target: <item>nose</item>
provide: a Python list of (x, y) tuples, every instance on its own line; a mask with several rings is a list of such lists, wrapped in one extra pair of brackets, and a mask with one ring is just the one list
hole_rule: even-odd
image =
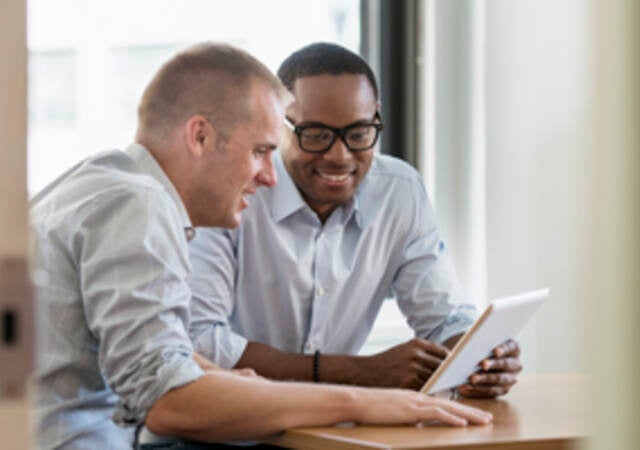
[(345, 143), (341, 137), (338, 137), (330, 148), (323, 155), (325, 159), (332, 161), (336, 163), (343, 163), (353, 158), (353, 154), (347, 147)]
[(277, 176), (274, 167), (272, 158), (270, 153), (268, 156), (264, 158), (262, 162), (262, 166), (258, 172), (256, 178), (257, 183), (262, 186), (271, 187), (275, 186), (277, 182)]

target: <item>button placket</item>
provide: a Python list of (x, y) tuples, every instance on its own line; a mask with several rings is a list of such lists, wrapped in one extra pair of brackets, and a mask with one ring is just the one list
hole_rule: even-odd
[(327, 303), (328, 289), (330, 285), (330, 279), (331, 269), (329, 266), (331, 260), (330, 243), (327, 232), (320, 228), (316, 234), (314, 254), (314, 297), (312, 313), (308, 338), (305, 348), (305, 352), (311, 353), (321, 347), (322, 337), (322, 331), (325, 327), (327, 308)]

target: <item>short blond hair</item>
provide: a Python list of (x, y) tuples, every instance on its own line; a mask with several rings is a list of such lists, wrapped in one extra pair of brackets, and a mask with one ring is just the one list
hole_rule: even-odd
[(175, 55), (162, 66), (145, 89), (138, 108), (139, 132), (156, 139), (162, 139), (176, 127), (182, 124), (194, 115), (201, 114), (211, 121), (217, 132), (225, 137), (237, 123), (249, 120), (249, 105), (247, 94), (251, 80), (265, 82), (282, 101), (289, 95), (279, 79), (260, 61), (245, 51), (223, 43), (204, 42), (188, 48)]

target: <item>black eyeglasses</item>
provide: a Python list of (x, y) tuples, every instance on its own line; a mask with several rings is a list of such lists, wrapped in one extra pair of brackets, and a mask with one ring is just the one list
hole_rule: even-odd
[(285, 122), (297, 136), (299, 147), (304, 151), (310, 153), (323, 153), (329, 150), (333, 145), (338, 137), (342, 140), (347, 148), (352, 152), (365, 151), (373, 147), (376, 143), (383, 126), (379, 112), (378, 114), (377, 110), (372, 120), (378, 122), (364, 123), (355, 123), (342, 128), (336, 128), (320, 123), (310, 123), (302, 125), (295, 125), (289, 118), (285, 118)]

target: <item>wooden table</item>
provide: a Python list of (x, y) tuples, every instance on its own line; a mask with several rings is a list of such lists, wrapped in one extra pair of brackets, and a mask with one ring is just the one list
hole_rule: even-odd
[(398, 450), (441, 449), (451, 450), (474, 449), (525, 450), (557, 450), (576, 449), (588, 435), (590, 410), (588, 376), (574, 374), (522, 375), (519, 382), (505, 398), (498, 400), (463, 400), (464, 403), (480, 407), (493, 413), (494, 419), (492, 424), (485, 426), (471, 426), (463, 428), (439, 427), (388, 427), (354, 426), (292, 429), (274, 438), (268, 443), (289, 448), (315, 450), (326, 449), (345, 450), (378, 449)]

